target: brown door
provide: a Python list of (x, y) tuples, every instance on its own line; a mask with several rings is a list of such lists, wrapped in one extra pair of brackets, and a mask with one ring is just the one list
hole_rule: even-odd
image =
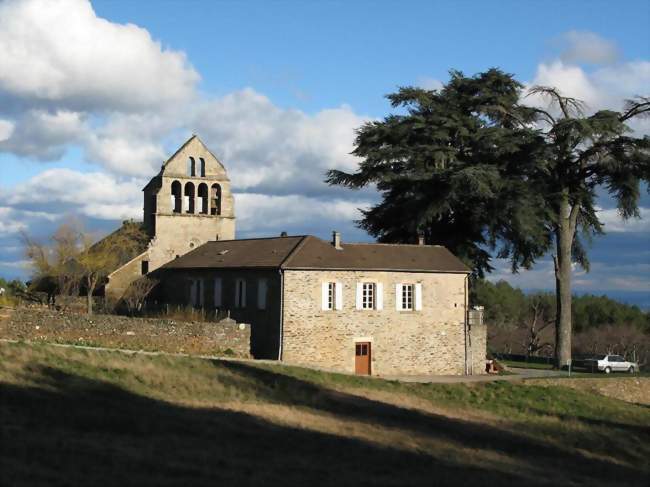
[(368, 342), (357, 342), (355, 345), (355, 374), (360, 375), (371, 375), (371, 344)]

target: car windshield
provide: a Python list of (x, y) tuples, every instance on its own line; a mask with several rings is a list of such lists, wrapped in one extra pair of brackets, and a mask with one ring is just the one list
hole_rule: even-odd
[(591, 355), (589, 358), (593, 360), (604, 360), (606, 357), (606, 355)]

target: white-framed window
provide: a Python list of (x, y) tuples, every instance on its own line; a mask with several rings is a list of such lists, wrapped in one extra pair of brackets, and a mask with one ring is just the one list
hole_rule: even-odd
[(257, 295), (257, 303), (258, 309), (266, 309), (267, 299), (268, 285), (268, 281), (265, 277), (258, 280)]
[(235, 308), (242, 308), (246, 307), (246, 281), (243, 279), (237, 279), (235, 285)]
[(401, 287), (401, 291), (402, 310), (413, 310), (414, 292), (414, 284), (403, 284)]
[(375, 283), (362, 283), (362, 309), (374, 309), (375, 305)]
[(222, 306), (222, 279), (220, 278), (215, 278), (214, 281), (214, 307), (217, 308)]
[(357, 285), (356, 308), (362, 310), (379, 310), (383, 309), (383, 285), (379, 282), (359, 282)]
[(422, 283), (398, 283), (395, 287), (395, 300), (396, 310), (401, 311), (420, 311), (422, 308)]
[(322, 302), (321, 310), (341, 310), (343, 301), (343, 290), (341, 282), (323, 282), (321, 290), (322, 292)]

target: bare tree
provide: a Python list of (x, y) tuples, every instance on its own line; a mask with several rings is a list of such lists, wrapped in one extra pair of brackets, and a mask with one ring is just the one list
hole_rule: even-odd
[(80, 228), (77, 221), (70, 219), (61, 225), (50, 238), (48, 243), (38, 242), (23, 232), (22, 236), (26, 256), (31, 262), (34, 273), (32, 280), (31, 291), (41, 291), (46, 293), (48, 304), (55, 305), (55, 295), (77, 295), (79, 291), (79, 284), (81, 277), (78, 266), (74, 265), (73, 260), (78, 254), (80, 250), (79, 237)]
[(130, 314), (141, 311), (144, 303), (151, 291), (155, 288), (159, 281), (150, 277), (144, 276), (132, 282), (127, 289), (123, 297), (125, 303)]
[(552, 349), (553, 344), (549, 341), (543, 341), (543, 331), (551, 326), (555, 324), (555, 316), (550, 316), (548, 300), (544, 300), (544, 296), (538, 295), (532, 297), (530, 307), (530, 314), (525, 324), (526, 332), (524, 346), (527, 357), (538, 355), (540, 351), (547, 349)]
[(32, 263), (34, 271), (34, 281), (41, 284), (48, 294), (48, 301), (54, 303), (54, 294), (59, 293), (78, 295), (81, 286), (85, 290), (87, 301), (87, 312), (92, 315), (93, 309), (92, 297), (98, 287), (115, 268), (139, 253), (147, 239), (139, 224), (132, 222), (125, 222), (119, 230), (98, 241), (85, 231), (78, 222), (70, 221), (60, 226), (46, 244), (37, 242), (26, 235), (23, 236), (27, 256)]

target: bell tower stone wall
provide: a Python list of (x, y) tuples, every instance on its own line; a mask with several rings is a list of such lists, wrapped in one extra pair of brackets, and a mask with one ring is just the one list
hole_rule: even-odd
[(143, 220), (145, 228), (151, 238), (147, 250), (109, 275), (109, 281), (106, 287), (106, 295), (118, 300), (131, 282), (147, 272), (151, 271), (209, 241), (235, 239), (235, 220), (234, 201), (225, 167), (209, 150), (195, 134), (177, 150), (163, 165), (160, 171), (143, 189)]

